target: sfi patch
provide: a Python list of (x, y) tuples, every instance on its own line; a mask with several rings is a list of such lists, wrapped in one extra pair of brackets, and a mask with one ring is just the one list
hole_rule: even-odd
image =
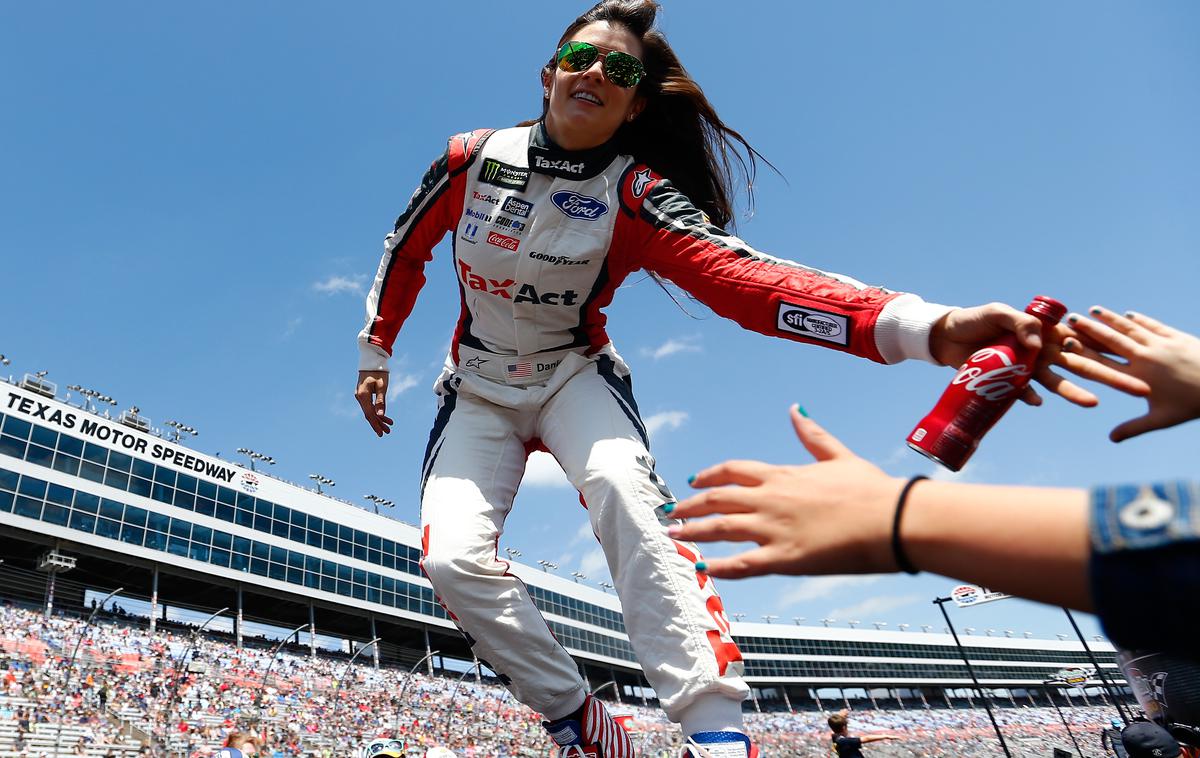
[(800, 335), (806, 338), (820, 340), (848, 347), (851, 323), (851, 319), (843, 315), (818, 310), (785, 302), (780, 302), (777, 317), (777, 328), (781, 331)]

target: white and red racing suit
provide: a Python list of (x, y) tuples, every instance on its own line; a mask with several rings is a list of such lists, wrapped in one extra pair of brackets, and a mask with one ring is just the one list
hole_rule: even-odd
[(445, 370), (437, 383), (440, 407), (427, 447), (422, 474), (423, 567), (439, 596), (474, 648), (523, 703), (555, 720), (582, 704), (586, 690), (576, 666), (541, 617), (527, 589), (495, 551), (531, 449), (540, 444), (553, 454), (583, 498), (621, 600), (628, 637), (666, 713), (689, 732), (740, 725), (740, 702), (746, 695), (741, 658), (711, 579), (695, 571), (697, 547), (669, 539), (662, 506), (675, 498), (656, 472), (627, 368), (606, 337), (604, 310), (627, 275), (642, 268), (674, 283), (720, 314), (753, 331), (845, 351), (882, 363), (929, 357), (928, 330), (949, 308), (763, 254), (716, 226), (668, 181), (607, 145), (587, 151), (564, 152), (538, 125), (457, 135), (427, 173), (385, 243), (384, 254), (367, 301), (367, 324), (359, 336), (362, 370), (385, 370), (392, 345), (424, 282), (423, 267), (446, 232), (452, 232), (461, 308)]

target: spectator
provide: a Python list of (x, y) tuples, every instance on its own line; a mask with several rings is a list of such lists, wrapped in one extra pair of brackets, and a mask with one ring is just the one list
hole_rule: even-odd
[(886, 734), (865, 735), (860, 737), (850, 736), (848, 731), (849, 711), (844, 709), (828, 717), (828, 723), (832, 733), (832, 742), (838, 758), (864, 758), (861, 748), (863, 744), (885, 740), (898, 739), (896, 735)]
[(1110, 722), (1110, 726), (1101, 732), (1101, 745), (1111, 751), (1112, 755), (1116, 758), (1129, 758), (1129, 755), (1124, 746), (1122, 739), (1122, 732), (1124, 725), (1120, 719), (1114, 719)]
[(225, 746), (239, 750), (245, 755), (255, 755), (260, 751), (261, 745), (261, 740), (254, 734), (240, 732), (236, 732), (226, 737)]
[[(694, 476), (693, 486), (708, 489), (669, 510), (678, 519), (723, 513), (721, 517), (672, 526), (669, 533), (677, 539), (754, 541), (761, 547), (730, 558), (714, 559), (699, 567), (716, 577), (739, 578), (767, 573), (824, 574), (928, 570), (1031, 599), (1098, 613), (1110, 637), (1123, 647), (1159, 650), (1194, 657), (1197, 653), (1192, 623), (1145, 624), (1161, 607), (1175, 607), (1177, 598), (1200, 594), (1200, 487), (1183, 483), (1071, 490), (981, 485), (896, 479), (863, 460), (795, 407), (790, 412), (798, 438), (818, 462), (807, 466), (777, 466), (749, 461), (729, 461)], [(1069, 320), (1077, 334), (1064, 343), (1065, 359), (1074, 372), (1147, 399), (1149, 412), (1117, 426), (1110, 435), (1114, 442), (1200, 417), (1200, 340), (1140, 314), (1119, 315), (1095, 306), (1096, 322), (1072, 314)]]
[[(457, 679), (367, 665), (353, 669), (336, 705), (328, 699), (345, 666), (345, 657), (309, 657), (306, 648), (277, 657), (266, 689), (259, 688), (271, 646), (237, 648), (221, 634), (202, 635), (196, 643), (197, 656), (211, 664), (210, 674), (186, 679), (177, 700), (148, 701), (143, 697), (150, 680), (162, 678), (165, 692), (172, 692), (173, 667), (188, 643), (161, 629), (157, 633), (107, 622), (89, 631), (95, 652), (88, 665), (110, 687), (110, 711), (130, 718), (141, 731), (159, 736), (159, 755), (177, 755), (186, 747), (191, 758), (210, 758), (239, 724), (257, 723), (257, 729), (286, 757), (357, 758), (361, 745), (394, 738), (406, 744), (406, 758), (418, 758), (439, 745), (461, 757), (531, 758), (546, 755), (552, 744), (535, 714), (514, 701), (502, 687), (465, 681), (452, 701)], [(984, 710), (911, 708), (905, 711), (854, 710), (855, 730), (900, 734), (903, 742), (879, 742), (869, 747), (870, 758), (1002, 758)], [(116, 731), (97, 718), (94, 699), (61, 696), (65, 659), (49, 657), (39, 662), (20, 657), (9, 665), (26, 694), (39, 690), (37, 721), (56, 720), (63, 704), (69, 723), (87, 721), (96, 732), (96, 752), (122, 743)], [(831, 748), (825, 713), (811, 711), (771, 713), (763, 700), (764, 713), (745, 713), (746, 728), (766, 755), (802, 758), (827, 758)], [(1006, 734), (1013, 736), (1014, 758), (1044, 758), (1056, 746), (1071, 745), (1054, 710), (1048, 707), (1004, 708), (995, 713)], [(625, 705), (622, 709), (632, 715), (631, 738), (641, 758), (678, 758), (683, 745), (660, 708)], [(0, 636), (55, 643), (76, 639), (83, 622), (56, 616), (45, 622), (40, 611), (0, 607)], [(1075, 707), (1063, 711), (1087, 752), (1099, 754), (1098, 732), (1112, 715), (1111, 708)], [(130, 649), (147, 653), (133, 668), (116, 662)], [(445, 733), (446, 712), (456, 707), (453, 734)], [(186, 723), (187, 732), (166, 728)], [(254, 706), (261, 691), (262, 714)]]
[(1164, 728), (1149, 722), (1136, 722), (1131, 724), (1122, 731), (1121, 740), (1130, 758), (1176, 758), (1181, 755), (1181, 749), (1178, 743)]

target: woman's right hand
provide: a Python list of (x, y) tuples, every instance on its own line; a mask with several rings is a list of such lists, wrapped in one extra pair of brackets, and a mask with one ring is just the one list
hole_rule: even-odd
[(360, 371), (355, 396), (367, 420), (371, 427), (379, 437), (390, 433), (393, 420), (385, 414), (386, 399), (389, 373), (385, 371)]
[[(1111, 430), (1110, 439), (1117, 442), (1148, 432), (1180, 424), (1200, 417), (1200, 338), (1173, 328), (1147, 316), (1130, 312), (1123, 316), (1095, 305), (1089, 311), (1095, 321), (1073, 314), (1067, 320), (1080, 339), (1064, 341), (1062, 358), (1078, 357), (1081, 369), (1078, 373), (1133, 395), (1146, 397), (1149, 406), (1147, 414), (1124, 422)], [(1082, 364), (1090, 364), (1096, 371), (1088, 371)], [(1098, 372), (1107, 368), (1106, 375)]]

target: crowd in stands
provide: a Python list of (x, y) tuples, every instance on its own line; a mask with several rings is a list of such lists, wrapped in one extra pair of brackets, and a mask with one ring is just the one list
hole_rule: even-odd
[[(123, 756), (143, 755), (201, 757), (214, 753), (231, 731), (255, 731), (265, 739), (262, 755), (283, 758), (357, 758), (360, 746), (374, 737), (400, 735), (413, 757), (433, 746), (447, 746), (460, 756), (551, 756), (553, 748), (536, 714), (514, 700), (502, 687), (465, 678), (409, 674), (404, 670), (356, 663), (338, 687), (346, 659), (284, 652), (271, 664), (268, 647), (237, 647), (220, 635), (193, 635), (175, 630), (150, 631), (128, 619), (108, 619), (87, 629), (74, 667), (67, 662), (84, 629), (84, 621), (4, 604), (0, 608), (0, 756), (41, 757), (33, 737), (54, 732), (63, 713), (70, 728), (70, 741), (63, 740), (64, 755)], [(858, 732), (886, 731), (902, 735), (902, 739), (870, 746), (877, 758), (1003, 755), (983, 709), (910, 709), (853, 711)], [(767, 756), (828, 756), (826, 714), (814, 711), (747, 714), (747, 727)], [(1051, 708), (1019, 707), (996, 710), (1013, 756), (1048, 756), (1054, 746), (1073, 749), (1057, 713)], [(659, 709), (627, 704), (613, 707), (631, 715), (630, 730), (641, 756), (678, 756), (679, 732)], [(1063, 711), (1086, 754), (1102, 755), (1097, 734), (1116, 715), (1114, 708), (1072, 707)]]

